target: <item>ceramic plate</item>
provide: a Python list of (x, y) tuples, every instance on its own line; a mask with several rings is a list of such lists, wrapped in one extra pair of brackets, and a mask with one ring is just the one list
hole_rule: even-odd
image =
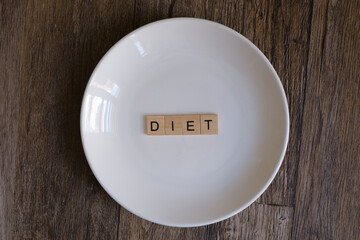
[[(90, 166), (99, 182), (109, 195), (125, 208), (143, 218), (160, 224), (174, 226), (198, 226), (213, 223), (232, 216), (247, 207), (261, 195), (273, 179), (281, 164), (287, 145), (289, 129), (289, 117), (287, 103), (282, 85), (275, 71), (264, 55), (248, 40), (238, 33), (222, 25), (210, 21), (188, 18), (177, 18), (151, 23), (132, 32), (115, 44), (102, 59), (95, 69), (89, 81), (84, 94), (81, 111), (81, 136), (86, 156)], [(219, 125), (219, 135), (158, 136), (147, 136), (144, 127), (144, 115), (189, 114), (218, 113)]]

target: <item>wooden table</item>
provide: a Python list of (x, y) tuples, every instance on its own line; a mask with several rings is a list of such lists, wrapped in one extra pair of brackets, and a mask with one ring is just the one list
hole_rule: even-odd
[[(0, 124), (1, 128), (0, 195), (0, 239), (233, 239), (360, 239), (360, 1), (216, 1), (204, 0), (170, 1), (128, 0), (118, 1), (104, 0), (82, 1), (5, 1), (0, 2)], [(145, 221), (128, 212), (108, 196), (96, 180), (88, 166), (81, 145), (79, 129), (79, 114), (83, 91), (90, 75), (98, 61), (115, 42), (134, 29), (156, 20), (181, 16), (205, 18), (227, 25), (244, 35), (259, 47), (269, 59), (280, 76), (288, 99), (291, 122), (290, 139), (285, 159), (276, 178), (268, 189), (258, 200), (245, 210), (231, 218), (222, 222), (198, 228), (174, 228), (162, 226)]]

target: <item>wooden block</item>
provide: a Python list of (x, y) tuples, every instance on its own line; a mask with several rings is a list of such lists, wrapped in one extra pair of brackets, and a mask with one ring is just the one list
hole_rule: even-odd
[(182, 115), (182, 131), (183, 135), (200, 135), (200, 115)]
[(148, 135), (165, 135), (164, 118), (164, 116), (163, 116), (157, 115), (159, 116), (146, 116), (146, 130)]
[(165, 118), (165, 134), (168, 135), (182, 135), (182, 116), (180, 115), (166, 115)]
[(214, 134), (214, 135), (218, 134), (218, 116), (215, 114), (204, 114), (200, 116), (201, 122), (201, 134), (204, 135)]

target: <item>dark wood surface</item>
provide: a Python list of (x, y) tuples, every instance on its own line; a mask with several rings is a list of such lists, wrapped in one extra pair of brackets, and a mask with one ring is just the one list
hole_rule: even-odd
[[(0, 239), (360, 239), (360, 1), (250, 1), (170, 0), (166, 1), (132, 0), (115, 1), (109, 0), (75, 1), (14, 1), (2, 0), (0, 4), (0, 150)], [(210, 19), (235, 29), (256, 44), (267, 56), (280, 76), (288, 99), (291, 122), (289, 145), (282, 167), (268, 190), (254, 203), (244, 211), (222, 222), (198, 228), (171, 228), (148, 222), (128, 212), (108, 196), (95, 179), (86, 161), (81, 145), (79, 129), (79, 112), (83, 91), (91, 73), (97, 63), (110, 47), (122, 37), (136, 28), (159, 19), (184, 16)]]

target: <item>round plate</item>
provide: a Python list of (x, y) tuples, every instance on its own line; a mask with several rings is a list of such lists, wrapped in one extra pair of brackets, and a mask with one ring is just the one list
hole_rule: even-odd
[[(176, 18), (151, 23), (134, 31), (115, 44), (102, 59), (95, 69), (87, 85), (83, 99), (81, 111), (81, 134), (83, 145), (88, 162), (97, 179), (110, 196), (125, 208), (143, 218), (160, 224), (174, 226), (198, 226), (213, 223), (229, 217), (244, 209), (258, 198), (268, 186), (280, 167), (287, 145), (289, 129), (289, 116), (286, 98), (280, 80), (266, 57), (248, 40), (238, 33), (222, 25), (210, 21), (188, 18)], [(144, 115), (186, 114), (201, 114), (212, 113), (218, 114), (219, 124), (219, 135), (165, 136), (147, 136), (144, 127)]]

